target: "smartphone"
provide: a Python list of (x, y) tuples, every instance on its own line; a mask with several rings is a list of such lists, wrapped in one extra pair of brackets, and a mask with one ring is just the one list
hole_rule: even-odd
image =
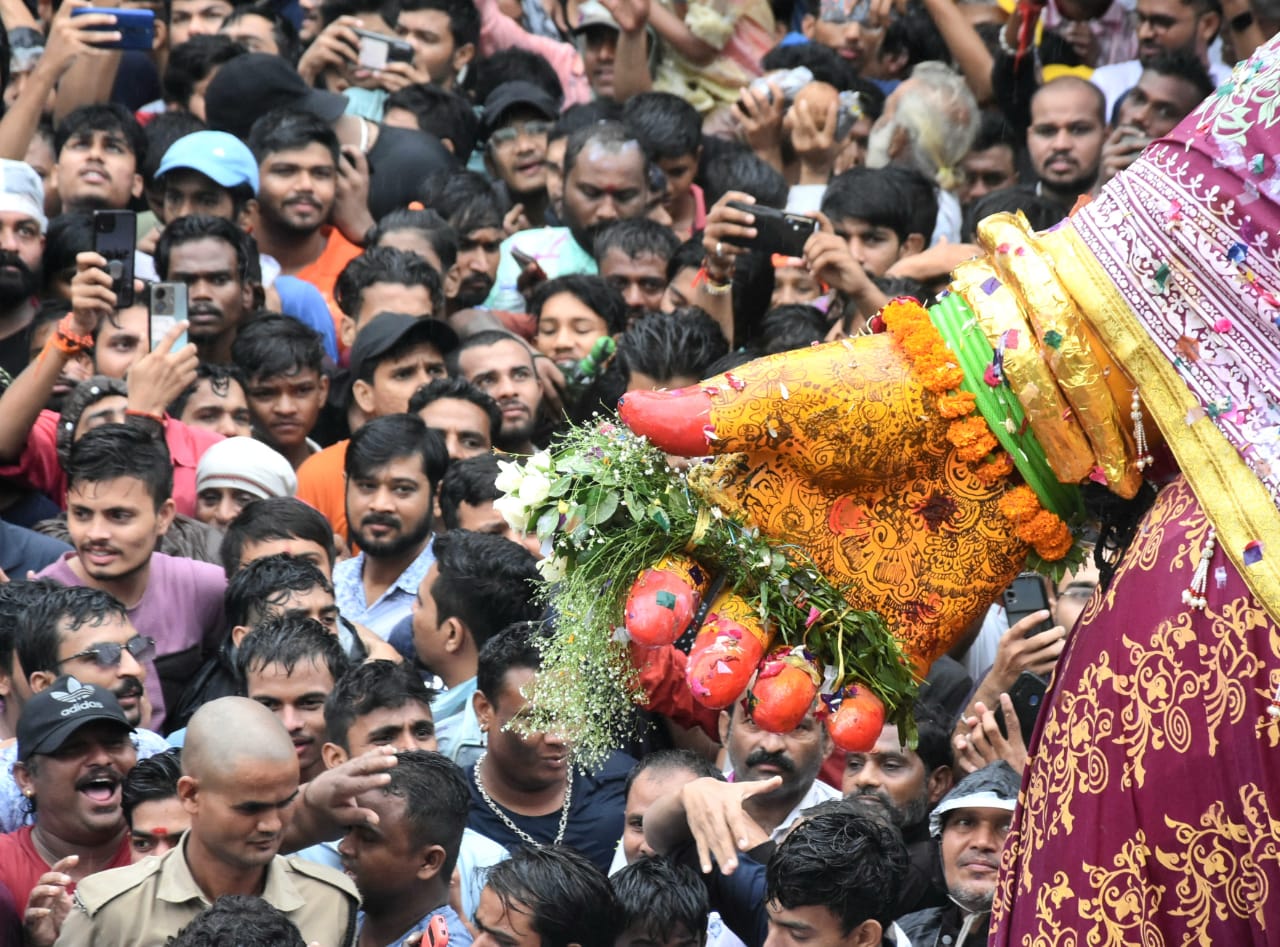
[(114, 26), (93, 27), (104, 32), (118, 32), (122, 35), (118, 41), (93, 44), (99, 48), (144, 51), (151, 51), (154, 44), (154, 11), (138, 9), (84, 7), (75, 9), (71, 13), (72, 17), (88, 14), (107, 14), (115, 16), (116, 22)]
[[(150, 342), (150, 351), (154, 351), (176, 323), (186, 321), (188, 314), (188, 289), (186, 283), (176, 282), (156, 282), (150, 288), (149, 310)], [(173, 344), (170, 351), (175, 351), (185, 346), (189, 342), (185, 330)]]
[(112, 289), (116, 296), (116, 308), (120, 310), (134, 305), (134, 256), (136, 248), (136, 215), (133, 211), (99, 210), (93, 212), (93, 250), (107, 260), (107, 271), (112, 279)]
[(532, 256), (513, 246), (510, 250), (511, 255), (520, 266), (521, 270), (527, 269), (528, 267), (538, 265), (537, 260)]
[[(1019, 723), (1024, 744), (1030, 740), (1047, 687), (1046, 679), (1029, 671), (1023, 671), (1008, 692), (1015, 714)], [(1001, 733), (1004, 737), (1008, 737), (1007, 727), (1002, 707), (996, 707), (995, 716)]]
[(446, 919), (442, 916), (436, 915), (431, 918), (423, 937), (420, 947), (447, 947), (449, 940), (449, 936)]
[[(1050, 609), (1044, 577), (1034, 572), (1024, 572), (1015, 578), (1003, 593), (1004, 606), (1010, 627), (1034, 612)], [(1027, 632), (1027, 637), (1050, 630), (1055, 625), (1051, 615)]]
[(752, 214), (755, 219), (756, 238), (737, 244), (769, 254), (780, 254), (791, 257), (802, 257), (806, 241), (819, 227), (816, 219), (786, 212), (769, 207), (730, 201), (728, 206)]
[(411, 63), (413, 59), (413, 47), (405, 41), (382, 34), (360, 29), (353, 30), (359, 36), (359, 52), (358, 65), (363, 68), (376, 71), (384, 69), (389, 63), (396, 62)]

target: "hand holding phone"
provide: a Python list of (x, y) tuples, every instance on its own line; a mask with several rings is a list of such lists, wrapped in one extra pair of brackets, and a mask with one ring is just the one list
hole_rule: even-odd
[[(1023, 671), (1008, 692), (1008, 696), (1018, 723), (1024, 745), (1030, 740), (1047, 688), (1047, 681), (1040, 676), (1028, 671)], [(1008, 727), (1003, 709), (998, 707), (995, 711), (995, 718), (1001, 734), (1007, 739), (1009, 735)]]
[[(155, 351), (161, 344), (177, 323), (188, 321), (188, 286), (183, 282), (157, 282), (150, 287), (149, 307), (150, 351)], [(185, 329), (172, 344), (171, 351), (175, 351), (186, 346), (189, 341)]]
[(154, 44), (154, 25), (155, 15), (153, 11), (141, 9), (82, 7), (72, 10), (71, 16), (102, 15), (113, 16), (116, 22), (112, 25), (90, 25), (89, 30), (119, 34), (119, 39), (94, 43), (98, 48), (124, 50), (151, 51)]
[(131, 211), (99, 210), (93, 212), (93, 250), (106, 260), (105, 268), (112, 281), (112, 290), (116, 297), (115, 308), (120, 310), (134, 305), (134, 256), (136, 248), (136, 215)]
[(779, 254), (790, 257), (803, 257), (805, 244), (810, 236), (818, 229), (818, 221), (814, 218), (789, 213), (758, 204), (753, 205), (731, 200), (727, 206), (754, 216), (755, 237), (743, 240), (730, 238), (730, 242), (768, 254)]
[(353, 30), (359, 39), (359, 53), (357, 63), (359, 67), (373, 71), (384, 70), (388, 64), (395, 62), (413, 63), (413, 49), (410, 44), (402, 40), (382, 34), (357, 28)]
[[(1037, 573), (1025, 572), (1017, 576), (1003, 594), (1003, 602), (1010, 627), (1037, 611), (1051, 611), (1045, 579)], [(1026, 633), (1025, 638), (1048, 631), (1055, 626), (1051, 614)]]

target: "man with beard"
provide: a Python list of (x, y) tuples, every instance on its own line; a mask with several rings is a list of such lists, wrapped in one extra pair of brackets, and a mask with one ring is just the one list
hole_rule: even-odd
[(371, 421), (354, 433), (345, 452), (344, 468), (346, 487), (345, 510), (351, 538), (362, 549), (359, 555), (335, 565), (333, 574), (336, 599), (342, 613), (351, 620), (364, 625), (385, 640), (400, 620), (410, 615), (420, 582), (434, 561), (431, 540), (435, 492), (449, 462), (442, 438), (415, 415), (391, 414)]
[(156, 249), (156, 266), (162, 280), (185, 283), (188, 289), (188, 338), (195, 344), (201, 361), (214, 364), (230, 364), (233, 343), (239, 328), (254, 304), (254, 287), (248, 278), (248, 238), (230, 221), (221, 217), (189, 216), (172, 221), (162, 233)]
[(458, 245), (456, 260), (453, 270), (455, 276), (453, 294), (447, 300), (448, 313), (452, 314), (461, 310), (480, 306), (492, 291), (501, 257), (501, 247), (504, 237), (503, 216), (492, 196), (482, 193), (460, 204), (447, 218), (457, 235)]
[(931, 837), (939, 841), (949, 903), (911, 913), (900, 919), (899, 925), (915, 947), (975, 947), (986, 944), (1001, 852), (1012, 818), (1021, 779), (1005, 762), (995, 762), (965, 777), (940, 802), (929, 820)]
[(137, 758), (128, 734), (134, 729), (110, 691), (68, 675), (53, 680), (48, 688), (28, 701), (18, 725), (17, 756), (13, 776), (32, 812), (37, 814), (34, 822), (0, 838), (0, 887), (7, 887), (20, 906), (46, 907), (42, 888), (53, 871), (61, 875), (61, 886), (69, 891), (90, 874), (130, 864), (130, 845), (121, 806), (121, 784)]
[(47, 219), (44, 213), (44, 192), (39, 176), (26, 163), (0, 158), (0, 381), (7, 381), (17, 376), (28, 362), (31, 324), (37, 308), (36, 300), (41, 282), (41, 268)]
[[(367, 419), (406, 412), (412, 395), (423, 385), (447, 376), (445, 358), (458, 346), (457, 336), (444, 321), (385, 311), (369, 320), (357, 333), (351, 352), (352, 398)], [(345, 539), (349, 538), (347, 487), (342, 478), (350, 441), (342, 440), (320, 451), (306, 460), (298, 470), (298, 497), (325, 515), (335, 532)], [(385, 638), (390, 627), (380, 635)]]
[(226, 697), (205, 705), (192, 717), (182, 758), (183, 773), (177, 792), (192, 822), (181, 843), (162, 857), (96, 876), (80, 886), (57, 942), (70, 947), (104, 947), (122, 943), (165, 944), (208, 905), (224, 895), (258, 895), (284, 913), (298, 927), (307, 942), (332, 947), (353, 945), (358, 899), (354, 886), (338, 872), (298, 859), (278, 855), (300, 790), (297, 758), (288, 734), (266, 707), (241, 697)]
[[(20, 668), (25, 687), (16, 681), (6, 696), (6, 704), (12, 703), (15, 713), (23, 712), (32, 696), (48, 689), (59, 675), (69, 672), (84, 684), (101, 687), (113, 694), (134, 732), (131, 740), (140, 759), (166, 750), (166, 741), (147, 727), (143, 715), (143, 684), (154, 656), (154, 644), (137, 634), (123, 606), (106, 592), (84, 587), (64, 587), (50, 581), (38, 581), (31, 586), (38, 593), (25, 596), (25, 607), (16, 614), (14, 633), (15, 672)], [(13, 776), (11, 767), (17, 758), (17, 744), (0, 747), (0, 831), (11, 832), (31, 822), (32, 811)]]
[(1105, 97), (1097, 87), (1077, 77), (1062, 76), (1040, 87), (1033, 96), (1030, 105), (1031, 123), (1027, 132), (1027, 148), (1032, 165), (1039, 179), (1035, 192), (1058, 203), (1065, 213), (1071, 209), (1080, 195), (1088, 193), (1098, 178), (1106, 132)]
[(151, 727), (162, 729), (168, 704), (176, 703), (188, 679), (220, 642), (223, 631), (223, 599), (226, 577), (218, 566), (156, 552), (157, 545), (172, 523), (176, 511), (172, 497), (173, 469), (165, 444), (131, 421), (127, 424), (111, 424), (90, 431), (72, 446), (67, 467), (67, 524), (74, 549), (39, 574), (69, 586), (85, 586), (109, 592), (125, 606), (130, 621), (140, 634), (155, 640), (155, 673), (144, 682), (152, 710)]
[(846, 800), (874, 809), (900, 829), (907, 846), (909, 865), (899, 893), (897, 915), (946, 903), (946, 887), (938, 869), (937, 842), (929, 833), (929, 813), (953, 785), (953, 759), (949, 735), (938, 710), (925, 702), (918, 702), (914, 711), (918, 734), (918, 745), (914, 751), (902, 746), (897, 726), (886, 724), (873, 749), (866, 753), (848, 753), (841, 787)]
[(538, 423), (543, 394), (533, 362), (534, 356), (527, 344), (507, 332), (496, 330), (487, 330), (468, 336), (449, 359), (454, 374), (462, 377), (495, 400), (502, 412), (502, 426), (495, 439), (496, 446), (509, 453), (529, 455), (535, 450), (532, 438)]
[(545, 227), (521, 231), (503, 242), (495, 284), (486, 302), (486, 308), (525, 312), (525, 300), (517, 285), (519, 278), (534, 267), (521, 263), (514, 254), (533, 259), (547, 278), (578, 273), (595, 275), (597, 268), (592, 252), (600, 227), (616, 220), (643, 216), (647, 210), (649, 161), (638, 140), (619, 122), (605, 121), (588, 126), (572, 134), (566, 146), (564, 160), (563, 227)]
[(334, 285), (334, 297), (342, 313), (338, 339), (345, 352), (351, 348), (360, 329), (379, 313), (403, 313), (418, 317), (441, 317), (441, 274), (423, 257), (411, 251), (388, 246), (374, 246), (352, 259), (341, 271)]
[(132, 201), (143, 194), (143, 179), (139, 170), (145, 157), (146, 143), (142, 129), (132, 114), (120, 105), (85, 105), (72, 111), (57, 128), (55, 139), (57, 192), (63, 212), (129, 208)]
[(247, 141), (259, 164), (258, 208), (253, 231), (262, 252), (276, 259), (283, 274), (297, 277), (315, 286), (324, 297), (334, 321), (335, 330), (340, 328), (342, 314), (334, 300), (334, 283), (345, 265), (362, 251), (330, 224), (337, 196), (340, 154), (338, 137), (329, 124), (312, 113), (279, 108), (261, 117), (254, 125)]

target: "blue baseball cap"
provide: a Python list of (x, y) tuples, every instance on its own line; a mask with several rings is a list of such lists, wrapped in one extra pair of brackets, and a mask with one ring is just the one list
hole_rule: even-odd
[(244, 184), (249, 184), (256, 196), (259, 185), (258, 164), (249, 148), (241, 140), (224, 131), (201, 130), (187, 135), (174, 142), (165, 153), (156, 174), (157, 180), (174, 169), (190, 169), (205, 175), (221, 186), (229, 189)]

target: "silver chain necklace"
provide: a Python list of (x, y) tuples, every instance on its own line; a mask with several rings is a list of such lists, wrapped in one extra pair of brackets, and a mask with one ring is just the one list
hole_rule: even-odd
[[(542, 844), (521, 829), (494, 801), (486, 791), (481, 775), (481, 767), (487, 756), (487, 750), (480, 755), (475, 764), (473, 777), (476, 787), (484, 801), (490, 809), (503, 823), (510, 830), (526, 843), (534, 846)], [(566, 830), (572, 798), (572, 766), (569, 766), (563, 803), (557, 832), (552, 844), (558, 845), (562, 843)]]

